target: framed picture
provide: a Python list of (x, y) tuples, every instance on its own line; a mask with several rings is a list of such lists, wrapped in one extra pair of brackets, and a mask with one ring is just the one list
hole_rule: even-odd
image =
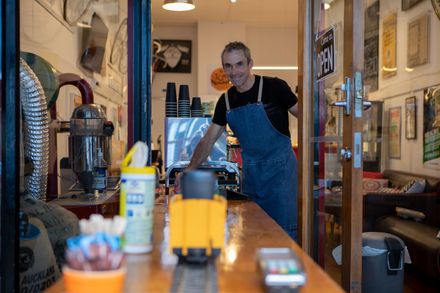
[(437, 15), (437, 16), (440, 21), (440, 0), (431, 0), (432, 5), (436, 15)]
[(401, 155), (401, 108), (400, 106), (398, 107), (394, 107), (389, 109), (389, 157), (392, 158), (396, 159), (400, 159)]
[(414, 96), (406, 98), (405, 103), (405, 135), (406, 139), (416, 139), (417, 131), (417, 111), (416, 98), (417, 97)]
[(412, 69), (414, 67), (428, 63), (429, 57), (429, 41), (428, 43), (429, 35), (428, 36), (429, 28), (429, 14), (425, 14), (409, 22), (408, 27), (408, 38), (407, 63), (407, 67)]
[(382, 77), (385, 79), (396, 75), (397, 73), (396, 43), (397, 33), (397, 13), (392, 13), (386, 17), (383, 21), (382, 42)]
[(423, 117), (423, 163), (424, 167), (432, 169), (440, 170), (440, 144), (438, 143), (440, 140), (440, 86), (433, 86), (424, 90)]
[(183, 73), (191, 73), (191, 40), (153, 40), (156, 45), (155, 51), (153, 57), (153, 70), (156, 72)]
[(417, 4), (425, 0), (402, 0), (402, 11), (405, 11), (411, 8)]
[(379, 5), (379, 1), (375, 1), (372, 5), (367, 8), (365, 12), (364, 42), (364, 84), (370, 86), (369, 90), (372, 92), (377, 91), (378, 87), (379, 63), (379, 26), (380, 22), (379, 15), (380, 8)]

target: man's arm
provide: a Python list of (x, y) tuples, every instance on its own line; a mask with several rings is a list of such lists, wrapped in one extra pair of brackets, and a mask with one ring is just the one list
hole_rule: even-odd
[(186, 169), (187, 170), (193, 170), (198, 168), (200, 164), (202, 164), (207, 158), (211, 152), (213, 146), (217, 140), (222, 134), (225, 130), (225, 126), (221, 126), (212, 122), (203, 138), (199, 142), (192, 156), (190, 163)]
[(273, 86), (274, 86), (276, 93), (276, 97), (278, 98), (278, 102), (282, 108), (286, 109), (287, 108), (290, 114), (291, 114), (295, 117), (298, 118), (298, 98), (295, 93), (293, 93), (290, 87), (287, 83), (287, 82), (283, 80), (278, 78), (274, 78), (273, 81), (275, 81)]
[(289, 113), (296, 117), (297, 119), (298, 117), (298, 103), (295, 104), (295, 105), (288, 109)]

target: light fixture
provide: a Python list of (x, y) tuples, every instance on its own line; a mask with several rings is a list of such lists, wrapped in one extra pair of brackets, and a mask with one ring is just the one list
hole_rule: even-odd
[(77, 22), (77, 26), (83, 28), (92, 28), (91, 24), (90, 24), (86, 22)]
[(393, 68), (383, 66), (382, 69), (384, 71), (388, 72), (392, 72), (397, 71), (397, 67), (391, 67)]
[(194, 9), (195, 7), (193, 0), (165, 0), (163, 5), (162, 6), (164, 9), (172, 11), (188, 11)]
[(331, 5), (334, 0), (324, 0), (324, 9), (327, 10), (331, 8)]
[(298, 66), (253, 66), (252, 69), (255, 70), (298, 70)]

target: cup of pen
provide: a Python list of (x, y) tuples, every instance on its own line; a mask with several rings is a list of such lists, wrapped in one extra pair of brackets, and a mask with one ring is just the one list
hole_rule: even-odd
[[(99, 228), (94, 231), (90, 231), (97, 222), (92, 223), (92, 216), (88, 223), (80, 222), (81, 235), (67, 240), (66, 260), (67, 262), (63, 269), (64, 286), (67, 293), (123, 293), (126, 273), (126, 268), (124, 264), (124, 255), (121, 248), (120, 232), (110, 232), (117, 224), (109, 222), (108, 219), (100, 219), (104, 224)], [(117, 221), (125, 223), (125, 219), (118, 219)], [(85, 233), (84, 230), (90, 230)]]

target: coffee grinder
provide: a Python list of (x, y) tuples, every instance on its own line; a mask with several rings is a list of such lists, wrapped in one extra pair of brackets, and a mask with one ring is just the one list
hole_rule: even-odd
[(96, 189), (94, 185), (94, 178), (96, 169), (98, 165), (102, 166), (102, 160), (106, 162), (107, 166), (111, 164), (111, 137), (114, 131), (114, 127), (112, 122), (107, 120), (104, 110), (101, 106), (94, 104), (83, 104), (74, 109), (70, 121), (69, 150), (69, 155), (72, 169), (75, 173), (80, 183), (86, 194), (93, 194)]

